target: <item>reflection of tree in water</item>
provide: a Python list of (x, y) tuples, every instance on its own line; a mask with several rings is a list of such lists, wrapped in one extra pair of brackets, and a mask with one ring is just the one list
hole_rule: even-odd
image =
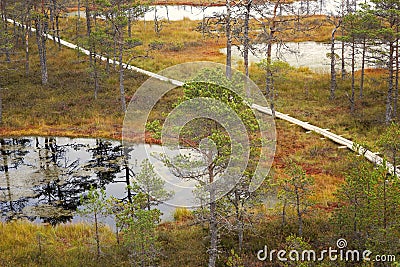
[(46, 209), (37, 209), (36, 211), (44, 221), (54, 224), (60, 222), (69, 221), (72, 217), (72, 213), (67, 211), (72, 211), (76, 209), (79, 203), (81, 193), (89, 189), (91, 184), (94, 180), (91, 175), (80, 171), (79, 164), (79, 159), (71, 160), (67, 158), (66, 153), (69, 150), (68, 145), (58, 145), (55, 138), (45, 138), (42, 146), (37, 138), (36, 141), (36, 147), (38, 154), (39, 169), (36, 174), (39, 174), (40, 184), (33, 187), (33, 189), (36, 194), (37, 202), (36, 207), (46, 207)]
[(92, 159), (85, 164), (84, 168), (96, 173), (98, 181), (94, 186), (104, 188), (104, 186), (110, 183), (119, 183), (126, 184), (127, 195), (119, 200), (132, 202), (132, 197), (138, 192), (133, 192), (131, 185), (131, 178), (135, 175), (133, 171), (129, 166), (129, 158), (132, 157), (128, 154), (134, 149), (133, 147), (125, 148), (120, 144), (113, 146), (113, 143), (109, 141), (100, 139), (96, 139), (96, 147), (89, 149), (88, 151), (92, 152)]
[(114, 181), (117, 173), (121, 172), (121, 165), (123, 161), (122, 146), (120, 145), (113, 146), (111, 142), (106, 140), (96, 139), (96, 147), (89, 149), (92, 154), (92, 159), (88, 161), (85, 165), (85, 169), (93, 170), (96, 174), (98, 179), (98, 186), (103, 187), (108, 184)]
[[(38, 187), (39, 201), (42, 204), (49, 204), (60, 209), (61, 211), (65, 210), (74, 211), (80, 203), (80, 199), (81, 195), (92, 187), (96, 188), (105, 186), (113, 181), (120, 168), (118, 164), (121, 153), (120, 146), (113, 146), (111, 142), (100, 140), (96, 140), (96, 146), (86, 150), (91, 153), (92, 158), (88, 162), (82, 166), (78, 159), (70, 161), (66, 156), (66, 151), (69, 149), (79, 150), (85, 147), (78, 145), (57, 145), (55, 138), (45, 139), (45, 146), (41, 149), (43, 153), (39, 153), (41, 165), (40, 169), (44, 172), (46, 184)], [(65, 213), (61, 212), (60, 216), (56, 217), (52, 216), (47, 218), (42, 218), (46, 221), (52, 223), (63, 222), (72, 218), (72, 214)]]
[[(17, 167), (23, 164), (26, 166), (33, 167), (36, 171), (30, 174), (29, 180), (34, 181), (31, 188), (34, 192), (32, 196), (21, 198), (16, 201), (3, 202), (0, 198), (0, 207), (6, 220), (12, 219), (15, 214), (20, 214), (24, 211), (24, 215), (33, 220), (38, 216), (44, 221), (53, 224), (70, 220), (72, 217), (72, 211), (76, 210), (80, 203), (80, 196), (93, 187), (102, 187), (114, 181), (116, 174), (121, 171), (122, 153), (121, 146), (105, 140), (96, 140), (96, 146), (91, 148), (86, 144), (69, 144), (63, 145), (57, 144), (56, 138), (45, 138), (42, 144), (38, 138), (35, 138), (34, 142), (29, 139), (16, 139), (2, 140), (6, 145), (2, 145), (1, 156), (3, 157), (1, 171), (6, 173), (6, 180), (10, 178), (8, 171), (11, 165), (10, 152), (15, 150), (13, 158), (13, 166)], [(22, 149), (21, 146), (29, 146), (34, 143), (33, 154), (35, 163), (24, 161), (24, 155), (29, 153), (28, 149)], [(76, 152), (78, 156), (73, 159), (68, 158), (69, 152)], [(91, 154), (84, 153), (83, 159), (78, 158), (84, 150)], [(12, 186), (7, 186), (11, 196), (13, 190)], [(20, 160), (17, 165), (15, 158)], [(79, 161), (85, 160), (84, 165)], [(17, 207), (17, 203), (24, 203)], [(26, 150), (25, 154), (21, 152)], [(11, 183), (7, 181), (8, 185)]]
[[(134, 194), (130, 188), (131, 182), (130, 178), (134, 175), (133, 171), (129, 168), (128, 161), (129, 153), (133, 148), (124, 148), (121, 144), (113, 146), (112, 142), (105, 140), (100, 139), (96, 139), (96, 147), (88, 150), (92, 152), (92, 158), (85, 166), (86, 169), (90, 169), (96, 173), (98, 180), (97, 186), (104, 188), (104, 186), (110, 183), (126, 183), (127, 196), (120, 200), (124, 201), (126, 200), (132, 203), (132, 198)], [(117, 174), (120, 174), (120, 177), (117, 177)], [(122, 178), (124, 180), (119, 180)]]
[(9, 220), (17, 217), (17, 215), (21, 213), (22, 209), (28, 204), (29, 199), (26, 197), (22, 197), (16, 200), (13, 197), (13, 193), (11, 189), (10, 173), (10, 169), (17, 169), (24, 161), (24, 157), (30, 152), (26, 149), (30, 143), (30, 139), (0, 139), (0, 173), (4, 173), (4, 176), (2, 174), (0, 177), (4, 177), (5, 181), (6, 187), (0, 186), (0, 206), (2, 217), (6, 217), (8, 221)]

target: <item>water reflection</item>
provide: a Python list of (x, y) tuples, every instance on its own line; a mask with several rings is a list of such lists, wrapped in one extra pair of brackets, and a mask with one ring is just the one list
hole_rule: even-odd
[[(307, 42), (288, 42), (280, 44), (272, 44), (272, 60), (279, 60), (284, 61), (295, 67), (307, 67), (313, 71), (317, 72), (326, 73), (330, 72), (330, 59), (328, 54), (330, 53), (330, 44), (309, 41)], [(266, 58), (267, 44), (263, 43), (264, 44), (255, 44), (249, 54), (249, 63), (257, 63)], [(242, 54), (243, 46), (236, 46), (232, 48), (232, 56), (234, 64), (239, 65), (243, 58)], [(336, 45), (337, 53), (340, 53), (341, 46), (344, 45), (345, 58), (348, 59), (351, 55), (351, 49), (349, 45), (345, 43), (343, 44), (339, 42)], [(361, 61), (362, 53), (361, 48), (356, 48), (355, 61), (356, 59), (355, 69), (357, 70), (361, 68)], [(374, 68), (381, 67), (378, 62), (368, 61), (365, 67), (370, 68)], [(350, 72), (351, 69), (351, 65), (346, 64), (345, 69)], [(372, 52), (368, 51), (367, 53), (367, 57), (372, 59)], [(222, 48), (220, 52), (226, 55), (226, 48)], [(338, 64), (341, 62), (338, 59)]]
[(2, 219), (6, 221), (23, 217), (32, 220), (39, 220), (53, 224), (68, 221), (73, 218), (73, 213), (79, 205), (81, 195), (89, 190), (91, 186), (106, 188), (109, 184), (122, 182), (120, 189), (126, 196), (125, 187), (132, 175), (128, 167), (122, 168), (124, 160), (121, 142), (97, 139), (44, 138), (40, 137), (31, 137), (29, 138), (10, 138), (0, 139), (0, 207)]

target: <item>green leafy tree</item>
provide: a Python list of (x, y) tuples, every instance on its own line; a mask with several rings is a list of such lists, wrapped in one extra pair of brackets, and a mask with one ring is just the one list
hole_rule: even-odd
[(375, 32), (376, 41), (377, 47), (375, 52), (376, 56), (376, 60), (382, 63), (386, 67), (388, 75), (387, 80), (388, 81), (386, 103), (385, 121), (387, 125), (394, 120), (397, 113), (398, 83), (399, 59), (398, 48), (398, 44), (400, 36), (399, 32), (400, 20), (400, 0), (372, 0), (372, 5), (365, 11), (374, 15), (379, 22), (380, 26)]
[[(225, 127), (231, 127), (231, 132), (236, 132), (243, 131), (243, 125), (249, 136), (254, 136), (250, 133), (257, 130), (257, 122), (250, 108), (246, 105), (241, 97), (227, 88), (243, 88), (244, 84), (239, 75), (232, 75), (231, 79), (226, 78), (224, 71), (213, 69), (205, 69), (196, 76), (192, 82), (188, 82), (184, 88), (184, 96), (180, 101), (188, 101), (192, 99), (201, 98), (208, 103), (208, 110), (213, 114), (229, 114), (224, 117), (224, 127), (218, 121), (205, 118), (198, 118), (193, 120), (176, 130), (180, 133), (180, 138), (186, 146), (197, 153), (198, 157), (193, 157), (185, 155), (181, 155), (172, 158), (165, 156), (162, 159), (172, 172), (179, 178), (195, 181), (204, 189), (198, 191), (198, 197), (202, 203), (208, 203), (202, 219), (207, 221), (209, 225), (210, 244), (209, 253), (209, 267), (215, 267), (217, 258), (219, 238), (219, 229), (223, 224), (219, 218), (224, 218), (224, 211), (219, 211), (219, 206), (224, 206), (221, 199), (218, 199), (218, 194), (225, 188), (220, 188), (214, 185), (217, 178), (224, 173), (230, 159), (235, 158), (232, 154), (232, 150), (241, 151), (244, 149), (239, 142), (232, 142), (227, 132)], [(213, 100), (227, 105), (240, 119), (241, 123), (233, 123), (238, 121), (231, 117), (233, 113), (227, 112), (226, 107), (217, 106), (213, 104)], [(242, 213), (240, 203), (236, 202), (240, 210), (239, 216)], [(192, 111), (196, 112), (196, 106), (191, 106)], [(244, 194), (237, 192), (237, 196), (241, 195), (245, 198)], [(205, 108), (199, 106), (200, 112)], [(231, 178), (236, 175), (232, 173)], [(235, 193), (231, 192), (234, 197)], [(219, 81), (217, 85), (215, 81)]]
[(106, 194), (103, 189), (98, 190), (95, 188), (91, 187), (87, 195), (81, 197), (82, 207), (77, 211), (80, 215), (92, 218), (95, 229), (95, 236), (96, 246), (97, 258), (99, 258), (101, 253), (100, 244), (99, 224), (100, 225), (99, 219), (103, 217), (103, 216), (107, 214), (107, 203)]
[(151, 208), (151, 206), (157, 205), (163, 201), (165, 201), (169, 199), (173, 196), (173, 192), (168, 191), (164, 188), (165, 186), (165, 181), (160, 177), (158, 175), (155, 171), (153, 166), (147, 158), (141, 164), (141, 170), (139, 174), (135, 178), (139, 186), (141, 191), (145, 194), (146, 200), (146, 207), (149, 211)]
[(373, 211), (373, 206), (374, 192), (377, 182), (375, 178), (372, 174), (372, 168), (366, 161), (358, 161), (353, 159), (349, 159), (350, 163), (349, 168), (345, 175), (345, 181), (336, 194), (341, 205), (339, 210), (335, 214), (334, 223), (339, 229), (338, 234), (342, 237), (352, 241), (353, 245), (356, 247), (362, 247), (365, 245), (367, 234), (370, 230), (369, 228), (371, 224), (370, 217), (365, 215), (372, 213)]
[(393, 173), (394, 175), (398, 174), (397, 169), (398, 162), (400, 158), (400, 125), (397, 123), (392, 123), (391, 125), (387, 127), (383, 134), (380, 137), (378, 141), (378, 145), (382, 148), (384, 153), (388, 154), (391, 162), (392, 162), (394, 169)]
[[(113, 53), (114, 69), (116, 68), (116, 63), (117, 57), (119, 62), (119, 86), (122, 112), (126, 112), (126, 107), (125, 91), (124, 82), (125, 80), (124, 69), (125, 71), (124, 62), (126, 51), (142, 44), (141, 41), (131, 38), (132, 34), (132, 27), (131, 26), (133, 21), (142, 16), (147, 9), (140, 1), (134, 0), (95, 0), (96, 5), (100, 15), (103, 15), (106, 19), (107, 24), (106, 27), (111, 36), (112, 49)], [(128, 31), (128, 36), (126, 36), (126, 31)], [(109, 45), (109, 41), (104, 44)], [(110, 52), (108, 49), (107, 54)]]
[(345, 32), (345, 36), (342, 38), (346, 41), (351, 42), (351, 57), (352, 79), (352, 96), (354, 101), (354, 94), (353, 94), (355, 83), (354, 85), (355, 74), (354, 76), (355, 54), (355, 46), (358, 45), (361, 49), (361, 71), (359, 89), (359, 98), (362, 98), (364, 93), (365, 67), (366, 62), (368, 58), (367, 55), (367, 51), (371, 50), (371, 47), (374, 43), (377, 37), (376, 35), (377, 31), (380, 27), (378, 18), (371, 13), (365, 10), (361, 10), (355, 13), (350, 13), (346, 15), (343, 19), (342, 26)]
[[(122, 244), (126, 247), (129, 252), (132, 266), (153, 266), (156, 264), (160, 250), (158, 242), (157, 226), (160, 221), (161, 212), (157, 209), (152, 209), (150, 210), (144, 209), (147, 197), (142, 193), (138, 193), (133, 198), (133, 202), (125, 202), (114, 199), (112, 201), (112, 212), (115, 217), (118, 226), (122, 231), (123, 235)], [(140, 187), (134, 186), (133, 190), (138, 191)]]
[(130, 245), (131, 251), (132, 260), (134, 261), (134, 266), (154, 266), (159, 250), (157, 246), (157, 234), (156, 227), (159, 222), (159, 218), (161, 214), (159, 210), (155, 209), (153, 210), (136, 210), (135, 215), (129, 223), (129, 227), (126, 232), (128, 236), (127, 237), (126, 242)]
[(308, 209), (313, 203), (310, 198), (313, 194), (313, 189), (314, 181), (313, 177), (307, 175), (300, 165), (293, 162), (290, 162), (288, 167), (286, 173), (288, 177), (283, 180), (280, 185), (281, 189), (279, 194), (281, 199), (284, 203), (283, 209), (286, 209), (286, 206), (289, 205), (295, 209), (297, 217), (298, 223), (298, 235), (302, 237), (303, 231), (303, 222), (304, 214), (307, 213)]
[(266, 89), (267, 98), (268, 96), (270, 102), (270, 106), (273, 116), (275, 116), (275, 96), (277, 95), (275, 85), (275, 83), (277, 79), (285, 79), (287, 72), (291, 68), (289, 64), (283, 61), (273, 61), (270, 57), (269, 61), (268, 59), (264, 59), (257, 65), (261, 68), (266, 71), (267, 91)]
[[(305, 251), (311, 251), (312, 249), (311, 245), (305, 241), (302, 237), (298, 237), (294, 235), (291, 235), (286, 238), (285, 247), (285, 251), (289, 252), (290, 254), (285, 256), (286, 257), (290, 256), (296, 260), (283, 263), (283, 266), (287, 267), (291, 266), (302, 267), (314, 266), (313, 259), (312, 261), (313, 254), (303, 253)], [(291, 253), (292, 252), (293, 252), (294, 251), (298, 253)], [(305, 259), (303, 262), (303, 258)]]
[(368, 163), (363, 160), (356, 159), (352, 161), (349, 171), (346, 176), (345, 182), (340, 188), (337, 195), (341, 203), (340, 207), (335, 213), (333, 219), (338, 231), (337, 230), (338, 237), (345, 238), (352, 241), (348, 248), (358, 249), (363, 248), (368, 249), (377, 254), (387, 254), (396, 253), (399, 249), (399, 245), (397, 241), (399, 238), (399, 208), (400, 199), (399, 195), (400, 187), (399, 180), (392, 175), (388, 175), (386, 168), (382, 166), (374, 168)]

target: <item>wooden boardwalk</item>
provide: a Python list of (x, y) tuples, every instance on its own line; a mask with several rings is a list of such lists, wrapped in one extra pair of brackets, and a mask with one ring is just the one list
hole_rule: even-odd
[[(285, 114), (275, 111), (275, 117), (284, 120), (299, 126), (309, 131), (314, 132), (323, 136), (338, 144), (351, 150), (363, 156), (374, 164), (381, 165), (385, 164), (385, 167), (390, 174), (395, 174), (400, 177), (400, 169), (397, 167), (396, 173), (393, 165), (388, 162), (385, 163), (382, 157), (378, 156), (378, 153), (375, 153), (361, 146), (356, 145), (355, 143), (339, 135), (333, 133), (326, 129), (302, 121)], [(131, 70), (165, 82), (169, 82), (174, 85), (179, 86), (184, 85), (184, 82), (179, 81), (165, 77), (149, 71), (128, 64), (122, 63), (123, 67), (129, 70)], [(65, 46), (72, 49), (78, 50), (86, 55), (90, 55), (89, 51), (72, 43), (68, 42), (64, 40), (60, 40), (61, 45)], [(265, 114), (272, 116), (271, 108), (255, 105), (255, 104), (251, 106), (256, 110)], [(6, 20), (11, 23), (16, 23), (16, 25), (25, 28), (26, 26), (14, 21), (11, 18)], [(106, 57), (97, 54), (96, 57), (103, 61), (107, 61)], [(46, 33), (46, 37), (51, 40), (56, 39), (51, 35)], [(34, 33), (37, 30), (31, 27), (31, 29)], [(115, 61), (115, 64), (119, 65), (119, 61)]]

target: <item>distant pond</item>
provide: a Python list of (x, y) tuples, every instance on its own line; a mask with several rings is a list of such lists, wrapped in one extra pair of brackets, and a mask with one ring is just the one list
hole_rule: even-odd
[[(219, 14), (226, 13), (226, 6), (203, 6), (181, 5), (170, 5), (165, 5), (149, 6), (146, 12), (140, 17), (136, 19), (140, 20), (151, 21), (156, 17), (160, 20), (164, 20), (177, 21), (185, 19), (196, 20), (201, 20), (204, 18), (211, 17), (215, 14)], [(333, 0), (328, 0), (326, 1), (309, 1), (295, 2), (290, 4), (282, 5), (278, 11), (279, 15), (292, 15), (294, 11), (299, 12), (300, 9), (304, 13), (308, 9), (310, 13), (323, 14), (334, 14), (337, 12), (338, 4)], [(262, 17), (260, 11), (265, 16), (269, 16), (266, 14), (272, 14), (274, 7), (274, 3), (269, 4), (258, 8), (258, 11), (252, 10), (251, 12), (251, 16), (257, 18)], [(73, 11), (65, 14), (68, 16), (76, 16), (78, 15), (83, 18), (85, 17), (85, 11)], [(236, 7), (232, 7), (232, 11), (235, 13)]]
[[(91, 186), (105, 188), (107, 195), (126, 200), (128, 196), (127, 186), (132, 178), (127, 179), (121, 142), (112, 140), (79, 138), (51, 137), (22, 137), (20, 138), (0, 138), (0, 202), (1, 220), (6, 221), (18, 218), (25, 218), (32, 221), (41, 222), (47, 222), (53, 224), (77, 220), (74, 212), (80, 204), (80, 197), (87, 192)], [(141, 161), (147, 156), (130, 152), (130, 166), (133, 171), (138, 173)], [(163, 220), (171, 219), (171, 214), (175, 207), (163, 204), (158, 207), (164, 213)], [(151, 146), (157, 150), (160, 146)]]
[[(294, 67), (306, 67), (315, 72), (326, 73), (330, 72), (330, 57), (329, 57), (331, 46), (330, 44), (310, 41), (305, 42), (288, 42), (281, 44), (272, 44), (272, 60), (278, 60), (287, 62), (290, 65)], [(266, 58), (267, 44), (255, 44), (249, 54), (249, 63), (257, 63)], [(243, 46), (234, 46), (232, 49), (232, 55), (233, 63), (237, 65), (242, 64), (239, 62), (243, 60), (242, 54)], [(356, 62), (355, 69), (359, 70), (361, 67), (362, 49), (357, 47), (355, 56)], [(340, 59), (342, 42), (337, 42), (335, 46), (338, 57), (336, 68), (340, 69), (341, 60)], [(351, 55), (351, 49), (349, 45), (344, 44), (345, 58), (349, 59)], [(368, 68), (375, 68), (380, 67), (377, 62), (367, 61), (365, 67)], [(347, 63), (345, 66), (346, 71), (351, 71), (351, 66)], [(222, 48), (220, 52), (226, 55), (226, 48)], [(365, 56), (372, 58), (371, 52), (367, 52)]]

